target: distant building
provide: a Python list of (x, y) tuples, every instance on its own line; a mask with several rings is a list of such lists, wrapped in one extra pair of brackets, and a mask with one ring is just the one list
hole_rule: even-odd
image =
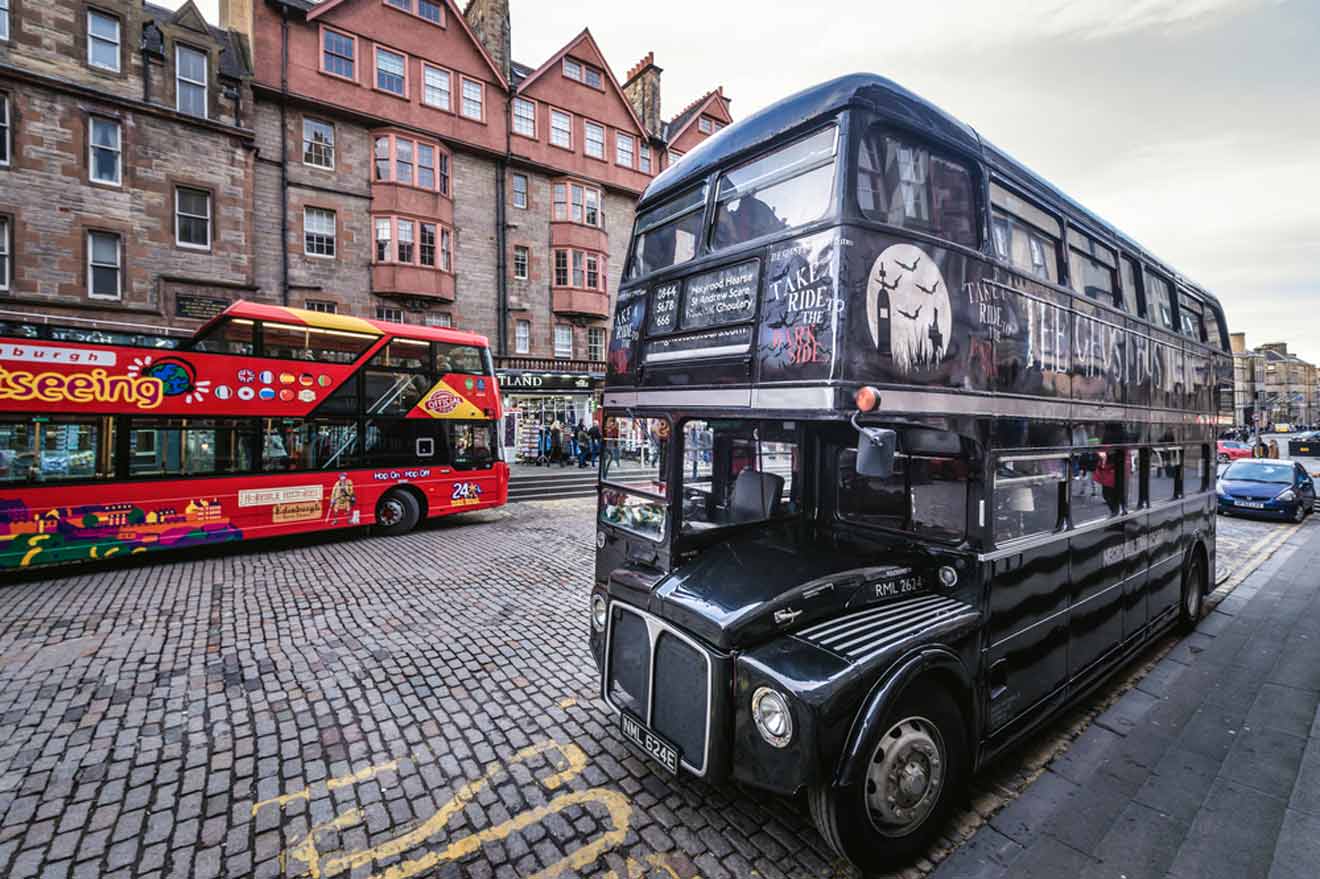
[(1261, 426), (1276, 424), (1314, 424), (1320, 421), (1320, 377), (1315, 366), (1288, 351), (1287, 343), (1281, 342), (1264, 344), (1253, 350), (1246, 347), (1245, 334), (1235, 333), (1231, 337), (1235, 371), (1235, 421), (1239, 424), (1250, 424), (1259, 413)]

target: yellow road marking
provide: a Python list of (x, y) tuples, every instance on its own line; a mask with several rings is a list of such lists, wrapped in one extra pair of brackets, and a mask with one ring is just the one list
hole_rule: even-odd
[(1297, 524), (1289, 527), (1280, 532), (1271, 534), (1254, 544), (1248, 551), (1251, 555), (1225, 582), (1213, 591), (1217, 592), (1228, 592), (1238, 585), (1277, 550), (1286, 540), (1300, 528), (1302, 524)]
[(326, 783), (327, 788), (331, 790), (354, 785), (361, 782), (369, 780), (379, 773), (387, 771), (397, 771), (398, 765), (398, 759), (367, 767), (352, 774), (329, 779)]
[(577, 705), (577, 700), (571, 697), (567, 697), (560, 700), (558, 704), (561, 709), (566, 709)]

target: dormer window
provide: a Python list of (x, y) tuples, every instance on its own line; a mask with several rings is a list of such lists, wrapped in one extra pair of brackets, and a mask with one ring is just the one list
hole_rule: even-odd
[(177, 45), (176, 50), (176, 108), (179, 112), (207, 119), (208, 69), (208, 58), (205, 52), (183, 45)]
[(701, 116), (698, 123), (700, 132), (704, 134), (709, 134), (713, 133), (713, 120), (705, 116)]
[[(121, 45), (120, 22), (118, 18), (89, 8), (87, 21), (88, 33), (88, 62), (91, 66), (116, 73), (120, 71), (120, 53)], [(5, 15), (7, 20), (7, 9)]]

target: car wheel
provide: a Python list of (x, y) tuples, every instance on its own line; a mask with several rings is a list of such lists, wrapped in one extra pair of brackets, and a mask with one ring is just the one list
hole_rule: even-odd
[(1306, 514), (1305, 506), (1302, 502), (1298, 502), (1295, 507), (1291, 518), (1294, 523), (1300, 523), (1304, 521)]
[(1179, 627), (1185, 634), (1194, 630), (1201, 616), (1206, 584), (1205, 563), (1200, 553), (1194, 551), (1190, 562), (1184, 571), (1179, 617)]
[(420, 518), (420, 507), (415, 497), (409, 491), (391, 490), (385, 494), (377, 504), (376, 515), (376, 524), (378, 532), (386, 536), (406, 533), (415, 527)]
[(809, 800), (813, 819), (822, 836), (837, 852), (868, 874), (909, 864), (927, 850), (942, 830), (953, 804), (962, 796), (969, 762), (964, 720), (955, 702), (944, 688), (927, 684), (919, 690), (914, 687), (904, 694), (886, 720), (863, 746), (871, 756), (862, 777), (855, 783), (836, 787), (827, 783), (811, 789)]

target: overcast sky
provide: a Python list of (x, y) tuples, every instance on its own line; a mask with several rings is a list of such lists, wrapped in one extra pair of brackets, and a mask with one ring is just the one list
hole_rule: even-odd
[[(512, 0), (514, 58), (535, 68), (587, 25), (619, 78), (648, 50), (662, 69), (663, 114), (669, 118), (707, 90), (723, 84), (736, 119), (807, 85), (847, 72), (868, 71), (885, 75), (935, 102), (1220, 297), (1232, 332), (1246, 331), (1249, 345), (1281, 340), (1310, 361), (1320, 363), (1320, 2), (1313, 0), (923, 0), (919, 2), (834, 2), (830, 0), (783, 0), (771, 5), (740, 0), (671, 0), (661, 7), (604, 0), (561, 2)], [(200, 8), (214, 19), (216, 0), (203, 0)]]

